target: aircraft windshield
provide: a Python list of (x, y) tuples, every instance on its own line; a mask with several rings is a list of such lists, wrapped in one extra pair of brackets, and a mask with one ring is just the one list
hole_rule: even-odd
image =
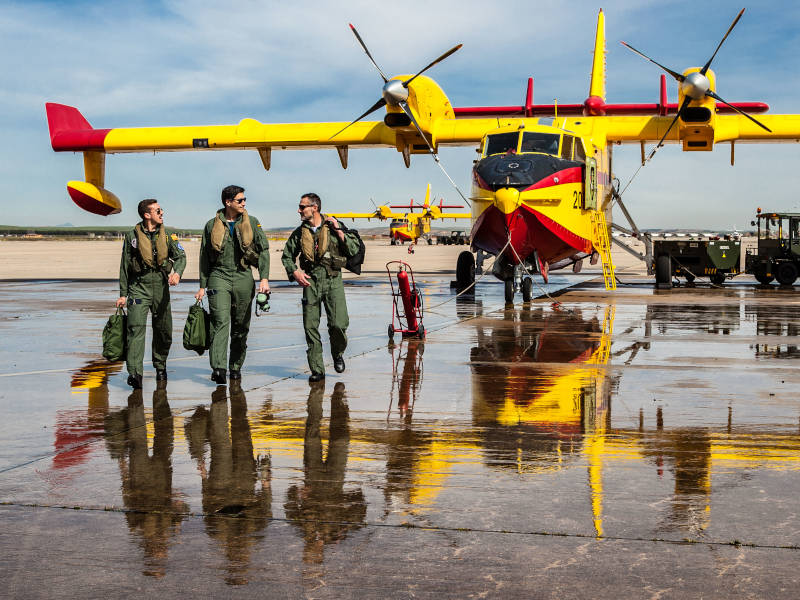
[(536, 152), (554, 155), (558, 155), (559, 135), (539, 132), (523, 132), (521, 152)]
[(485, 151), (485, 155), (502, 154), (511, 151), (516, 152), (518, 144), (519, 136), (519, 132), (512, 132), (508, 133), (505, 133), (490, 135), (486, 137)]
[(407, 227), (409, 223), (407, 219), (395, 219), (391, 221), (390, 227), (395, 228)]

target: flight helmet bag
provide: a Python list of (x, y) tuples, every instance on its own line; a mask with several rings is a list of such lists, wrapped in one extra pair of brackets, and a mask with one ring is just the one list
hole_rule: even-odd
[(110, 361), (121, 361), (125, 356), (127, 345), (127, 315), (123, 308), (117, 308), (116, 312), (110, 316), (103, 330), (102, 335), (103, 349), (102, 353), (103, 357)]
[(210, 346), (210, 317), (199, 300), (195, 304), (190, 307), (183, 333), (183, 345), (185, 349), (195, 351), (201, 356)]
[(355, 274), (360, 275), (362, 265), (365, 259), (365, 245), (357, 230), (348, 228), (340, 221), (339, 225), (344, 232), (351, 234), (358, 240), (359, 245), (359, 249), (354, 255), (347, 258), (344, 268)]

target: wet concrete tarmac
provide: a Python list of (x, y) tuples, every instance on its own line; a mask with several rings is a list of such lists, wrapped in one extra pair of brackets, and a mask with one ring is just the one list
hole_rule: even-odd
[(242, 387), (213, 387), (206, 358), (181, 348), (181, 327), (191, 301), (191, 289), (173, 294), (175, 330), (167, 386), (157, 388), (147, 364), (144, 391), (131, 393), (125, 384), (124, 366), (101, 359), (99, 334), (115, 297), (114, 283), (0, 283), (0, 545), (0, 581), (7, 597), (195, 596), (342, 597), (796, 597), (800, 540), (800, 402), (798, 396), (800, 345), (800, 296), (777, 288), (761, 289), (743, 280), (720, 290), (701, 287), (658, 292), (645, 283), (624, 286), (611, 296), (585, 277), (559, 276), (548, 289), (558, 297), (504, 307), (502, 285), (481, 281), (474, 295), (454, 298), (446, 279), (423, 277), (428, 339), (386, 342), (391, 302), (387, 281), (363, 278), (347, 287), (351, 323), (346, 372), (313, 386), (308, 385), (298, 289), (284, 285), (274, 290), (271, 314), (254, 319)]

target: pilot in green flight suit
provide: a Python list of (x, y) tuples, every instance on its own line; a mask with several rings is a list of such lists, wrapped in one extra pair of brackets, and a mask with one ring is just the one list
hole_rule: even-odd
[[(307, 346), (307, 358), (311, 374), (309, 381), (314, 382), (323, 379), (325, 373), (319, 329), (321, 303), (325, 306), (330, 341), (335, 370), (340, 373), (345, 370), (343, 354), (347, 346), (346, 331), (349, 321), (341, 273), (347, 257), (355, 255), (359, 249), (359, 243), (355, 236), (342, 230), (335, 218), (321, 214), (321, 200), (316, 193), (302, 195), (298, 211), (302, 220), (301, 226), (294, 230), (287, 241), (282, 256), (282, 262), (290, 281), (296, 281), (303, 289), (303, 320)], [(298, 257), (300, 266), (295, 265)]]
[[(244, 188), (232, 185), (223, 189), (221, 195), (223, 207), (205, 226), (200, 252), (200, 288), (195, 296), (199, 301), (207, 292), (211, 316), (211, 334), (210, 363), (212, 370), (211, 379), (218, 384), (226, 384), (226, 366), (230, 371), (230, 380), (241, 380), (241, 368), (245, 358), (254, 294), (254, 281), (251, 267), (257, 267), (261, 279), (258, 285), (258, 293), (269, 293), (269, 244), (258, 220), (246, 213)], [(227, 351), (230, 336), (230, 357)]]
[(163, 212), (156, 199), (145, 199), (138, 204), (138, 211), (142, 221), (125, 235), (120, 267), (119, 282), (120, 296), (116, 303), (118, 307), (128, 306), (127, 346), (126, 362), (129, 375), (127, 383), (135, 389), (141, 389), (142, 381), (146, 323), (148, 312), (152, 313), (152, 363), (156, 371), (157, 382), (167, 380), (166, 362), (172, 339), (172, 317), (168, 285), (173, 286), (179, 282), (186, 265), (185, 253), (175, 235), (168, 236), (163, 221)]

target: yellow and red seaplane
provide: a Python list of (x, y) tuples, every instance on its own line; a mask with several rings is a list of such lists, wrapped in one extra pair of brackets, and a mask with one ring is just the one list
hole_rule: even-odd
[[(431, 233), (431, 221), (438, 219), (472, 219), (472, 213), (446, 213), (443, 209), (464, 208), (460, 205), (445, 205), (442, 198), (438, 205), (430, 203), (431, 185), (428, 184), (423, 204), (415, 204), (413, 197), (408, 205), (383, 205), (376, 207), (374, 212), (368, 213), (347, 212), (343, 213), (325, 213), (338, 219), (346, 218), (353, 219), (370, 219), (390, 220), (389, 232), (391, 244), (403, 243), (407, 241), (415, 243), (421, 238), (426, 240), (428, 244), (432, 244)], [(409, 209), (408, 213), (396, 213), (392, 209)], [(414, 213), (415, 208), (421, 211)]]
[[(668, 104), (664, 75), (658, 104), (607, 104), (605, 90), (605, 32), (603, 11), (598, 17), (588, 98), (582, 104), (534, 105), (531, 79), (524, 106), (455, 108), (438, 84), (423, 73), (461, 48), (457, 45), (413, 75), (385, 76), (353, 26), (353, 33), (384, 81), (380, 98), (354, 121), (268, 124), (247, 117), (236, 125), (107, 129), (94, 129), (76, 108), (58, 104), (46, 104), (52, 146), (55, 151), (78, 151), (84, 154), (85, 181), (70, 181), (67, 186), (70, 196), (82, 208), (102, 215), (120, 211), (121, 201), (103, 186), (106, 153), (241, 149), (257, 150), (265, 169), (270, 169), (272, 150), (336, 148), (342, 167), (347, 168), (349, 147), (394, 147), (409, 166), (411, 154), (431, 154), (440, 165), (438, 152), (441, 146), (477, 146), (480, 156), (473, 166), (471, 195), (472, 247), (480, 263), (487, 254), (497, 257), (491, 272), (506, 283), (506, 299), (510, 301), (521, 288), (524, 300), (531, 296), (530, 272), (537, 271), (546, 279), (550, 270), (571, 266), (577, 270), (584, 258), (602, 259), (606, 288), (615, 288), (608, 233), (612, 202), (621, 202), (612, 172), (612, 149), (615, 144), (640, 144), (644, 163), (646, 142), (658, 143), (647, 159), (664, 143), (680, 143), (683, 151), (710, 151), (720, 143), (730, 144), (732, 161), (736, 141), (767, 142), (800, 140), (800, 115), (760, 115), (758, 120), (749, 114), (768, 110), (763, 103), (729, 103), (717, 94), (717, 80), (709, 65), (745, 10), (741, 11), (706, 64), (678, 72), (663, 66), (627, 44), (629, 48), (664, 70), (678, 82), (678, 103)], [(464, 252), (457, 262), (457, 280), (464, 286), (474, 279), (475, 262), (471, 253)], [(362, 121), (366, 116), (384, 107), (387, 111), (381, 121)]]

